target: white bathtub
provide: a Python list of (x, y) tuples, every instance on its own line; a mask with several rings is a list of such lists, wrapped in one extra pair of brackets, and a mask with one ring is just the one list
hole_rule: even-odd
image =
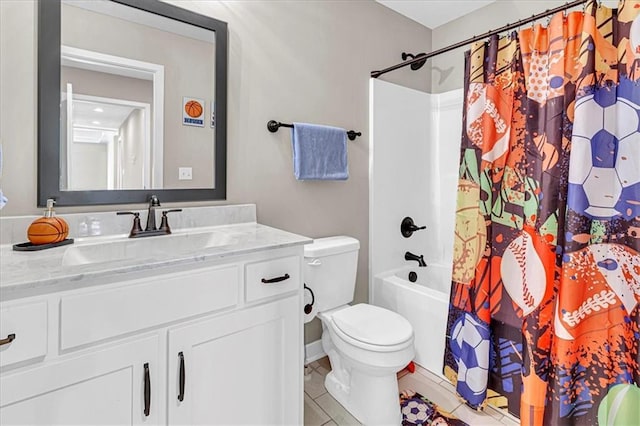
[[(405, 317), (414, 326), (416, 353), (415, 361), (421, 366), (442, 377), (445, 338), (451, 283), (451, 266), (429, 264), (426, 268), (414, 267), (407, 267), (379, 274), (375, 277), (372, 299), (372, 303), (394, 311)], [(418, 277), (416, 282), (410, 282), (408, 276), (410, 271), (416, 272)]]

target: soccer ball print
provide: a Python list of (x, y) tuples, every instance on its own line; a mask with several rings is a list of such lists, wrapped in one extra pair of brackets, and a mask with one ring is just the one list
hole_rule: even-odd
[(622, 216), (627, 219), (640, 215), (640, 117), (640, 106), (623, 96), (631, 96), (633, 88), (628, 87), (631, 83), (622, 81), (617, 89), (603, 88), (596, 90), (594, 94), (583, 97), (576, 101), (569, 171), (569, 185), (568, 206), (577, 213), (596, 219), (604, 219)]
[(433, 408), (428, 405), (422, 400), (417, 398), (413, 398), (406, 402), (401, 409), (404, 419), (411, 424), (416, 425), (422, 425), (427, 424), (427, 420), (431, 417), (434, 412)]
[(467, 402), (475, 406), (481, 404), (486, 397), (487, 381), (489, 365), (490, 332), (488, 327), (469, 313), (464, 313), (453, 325), (451, 333), (450, 348), (458, 366), (457, 377), (457, 391)]

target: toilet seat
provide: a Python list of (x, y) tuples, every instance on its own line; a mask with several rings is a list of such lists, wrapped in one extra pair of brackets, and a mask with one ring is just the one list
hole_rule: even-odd
[(344, 341), (356, 347), (376, 352), (389, 352), (400, 351), (413, 344), (413, 329), (411, 325), (405, 318), (394, 312), (380, 307), (366, 304), (360, 304), (337, 310), (331, 314), (329, 323), (333, 331)]

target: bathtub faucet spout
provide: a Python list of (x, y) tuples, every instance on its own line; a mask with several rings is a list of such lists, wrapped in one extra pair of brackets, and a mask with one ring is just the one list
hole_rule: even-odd
[(425, 267), (427, 266), (424, 260), (424, 259), (423, 255), (419, 255), (419, 256), (407, 251), (405, 254), (405, 260), (410, 261), (417, 261), (419, 267)]

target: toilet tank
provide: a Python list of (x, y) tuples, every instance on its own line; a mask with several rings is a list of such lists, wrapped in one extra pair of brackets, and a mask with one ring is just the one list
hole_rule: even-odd
[[(315, 239), (312, 244), (304, 245), (304, 284), (312, 290), (315, 298), (311, 314), (304, 315), (306, 323), (315, 317), (317, 313), (326, 311), (349, 303), (353, 300), (356, 280), (357, 265), (359, 246), (359, 241), (355, 238), (344, 236), (331, 237)], [(310, 303), (311, 295), (309, 291), (305, 289), (305, 304)]]

